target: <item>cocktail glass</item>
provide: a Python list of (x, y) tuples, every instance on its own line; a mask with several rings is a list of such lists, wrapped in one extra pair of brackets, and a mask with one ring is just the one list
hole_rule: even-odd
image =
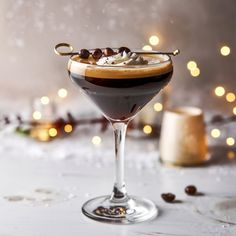
[(158, 215), (158, 210), (155, 204), (151, 200), (127, 194), (124, 178), (124, 151), (127, 126), (130, 120), (156, 95), (167, 85), (171, 78), (173, 71), (172, 61), (169, 55), (165, 54), (152, 55), (151, 53), (142, 55), (152, 63), (145, 65), (132, 65), (116, 66), (98, 65), (82, 59), (76, 54), (71, 56), (68, 63), (68, 69), (69, 75), (72, 80), (100, 109), (103, 114), (110, 122), (114, 130), (115, 144), (115, 182), (111, 195), (100, 196), (87, 201), (82, 207), (82, 210), (85, 215), (95, 220), (112, 223), (125, 224), (140, 222), (154, 218)]

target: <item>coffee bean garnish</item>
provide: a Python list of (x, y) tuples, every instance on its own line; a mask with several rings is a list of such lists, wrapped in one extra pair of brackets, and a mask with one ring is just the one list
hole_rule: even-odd
[[(107, 48), (104, 49), (104, 53), (100, 48), (97, 48), (93, 51), (92, 56), (95, 60), (99, 60), (102, 56), (103, 54), (107, 57), (114, 55), (118, 53), (122, 53), (121, 54), (124, 52), (128, 53), (132, 51), (129, 48), (125, 47), (120, 47), (115, 53), (112, 48), (107, 47)], [(88, 51), (90, 50), (85, 49), (81, 49), (79, 53), (80, 58), (84, 59), (88, 59), (90, 54), (92, 54)]]
[(175, 199), (175, 195), (171, 193), (164, 193), (162, 194), (161, 195), (161, 196), (164, 201), (169, 203), (174, 201)]
[(103, 54), (101, 49), (97, 48), (96, 48), (93, 53), (92, 56), (95, 60), (99, 60), (102, 56), (102, 54)]
[(188, 185), (190, 186), (186, 186), (185, 191), (186, 194), (191, 195), (195, 195), (197, 192), (197, 188), (193, 185)]
[(90, 53), (87, 49), (81, 49), (79, 54), (82, 59), (87, 59), (89, 57)]
[(112, 49), (108, 47), (106, 49), (105, 47), (104, 54), (106, 56), (112, 56), (114, 53), (113, 49)]
[(118, 50), (119, 53), (123, 53), (125, 51), (127, 53), (129, 53), (131, 50), (129, 48), (125, 47), (120, 47)]

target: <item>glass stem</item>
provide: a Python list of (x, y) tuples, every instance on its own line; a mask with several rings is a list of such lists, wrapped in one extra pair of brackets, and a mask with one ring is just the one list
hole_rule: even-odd
[(115, 144), (115, 182), (110, 200), (117, 203), (126, 201), (127, 199), (127, 194), (125, 186), (124, 177), (124, 155), (125, 139), (127, 127), (127, 123), (121, 122), (112, 122), (113, 130), (114, 130)]

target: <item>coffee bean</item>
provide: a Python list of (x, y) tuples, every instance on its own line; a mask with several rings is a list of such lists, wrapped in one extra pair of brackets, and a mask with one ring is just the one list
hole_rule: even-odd
[(87, 49), (81, 49), (79, 54), (82, 59), (87, 59), (89, 57), (90, 53)]
[(175, 195), (171, 193), (165, 193), (161, 194), (162, 199), (166, 202), (170, 202), (169, 203), (174, 201), (175, 199)]
[(123, 53), (125, 51), (127, 53), (131, 52), (131, 50), (129, 48), (125, 47), (120, 47), (118, 50), (119, 53)]
[(104, 54), (106, 56), (112, 56), (114, 53), (113, 49), (112, 49), (108, 47), (106, 49), (105, 47)]
[(101, 49), (97, 48), (96, 48), (93, 53), (92, 56), (95, 60), (99, 60), (102, 56), (102, 54), (103, 54)]
[(193, 185), (188, 185), (190, 186), (186, 186), (185, 191), (186, 194), (191, 195), (195, 195), (197, 192), (197, 188)]

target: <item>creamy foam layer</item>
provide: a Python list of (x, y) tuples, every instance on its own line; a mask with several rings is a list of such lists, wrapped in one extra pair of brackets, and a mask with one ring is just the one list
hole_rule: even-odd
[(120, 66), (114, 65), (115, 66), (109, 65), (97, 65), (95, 60), (91, 56), (87, 59), (82, 59), (77, 55), (71, 57), (68, 63), (68, 70), (72, 73), (78, 75), (89, 77), (99, 78), (122, 79), (149, 77), (155, 76), (167, 73), (173, 70), (172, 62), (169, 56), (163, 54), (163, 55), (145, 54), (141, 55), (144, 59), (148, 61), (148, 64), (144, 65), (124, 65)]
[(106, 57), (102, 57), (95, 63), (98, 65), (117, 66), (134, 65), (144, 65), (148, 64), (148, 61), (143, 59), (143, 57), (135, 53), (130, 52), (126, 53), (125, 50), (123, 53), (119, 53), (111, 56)]

